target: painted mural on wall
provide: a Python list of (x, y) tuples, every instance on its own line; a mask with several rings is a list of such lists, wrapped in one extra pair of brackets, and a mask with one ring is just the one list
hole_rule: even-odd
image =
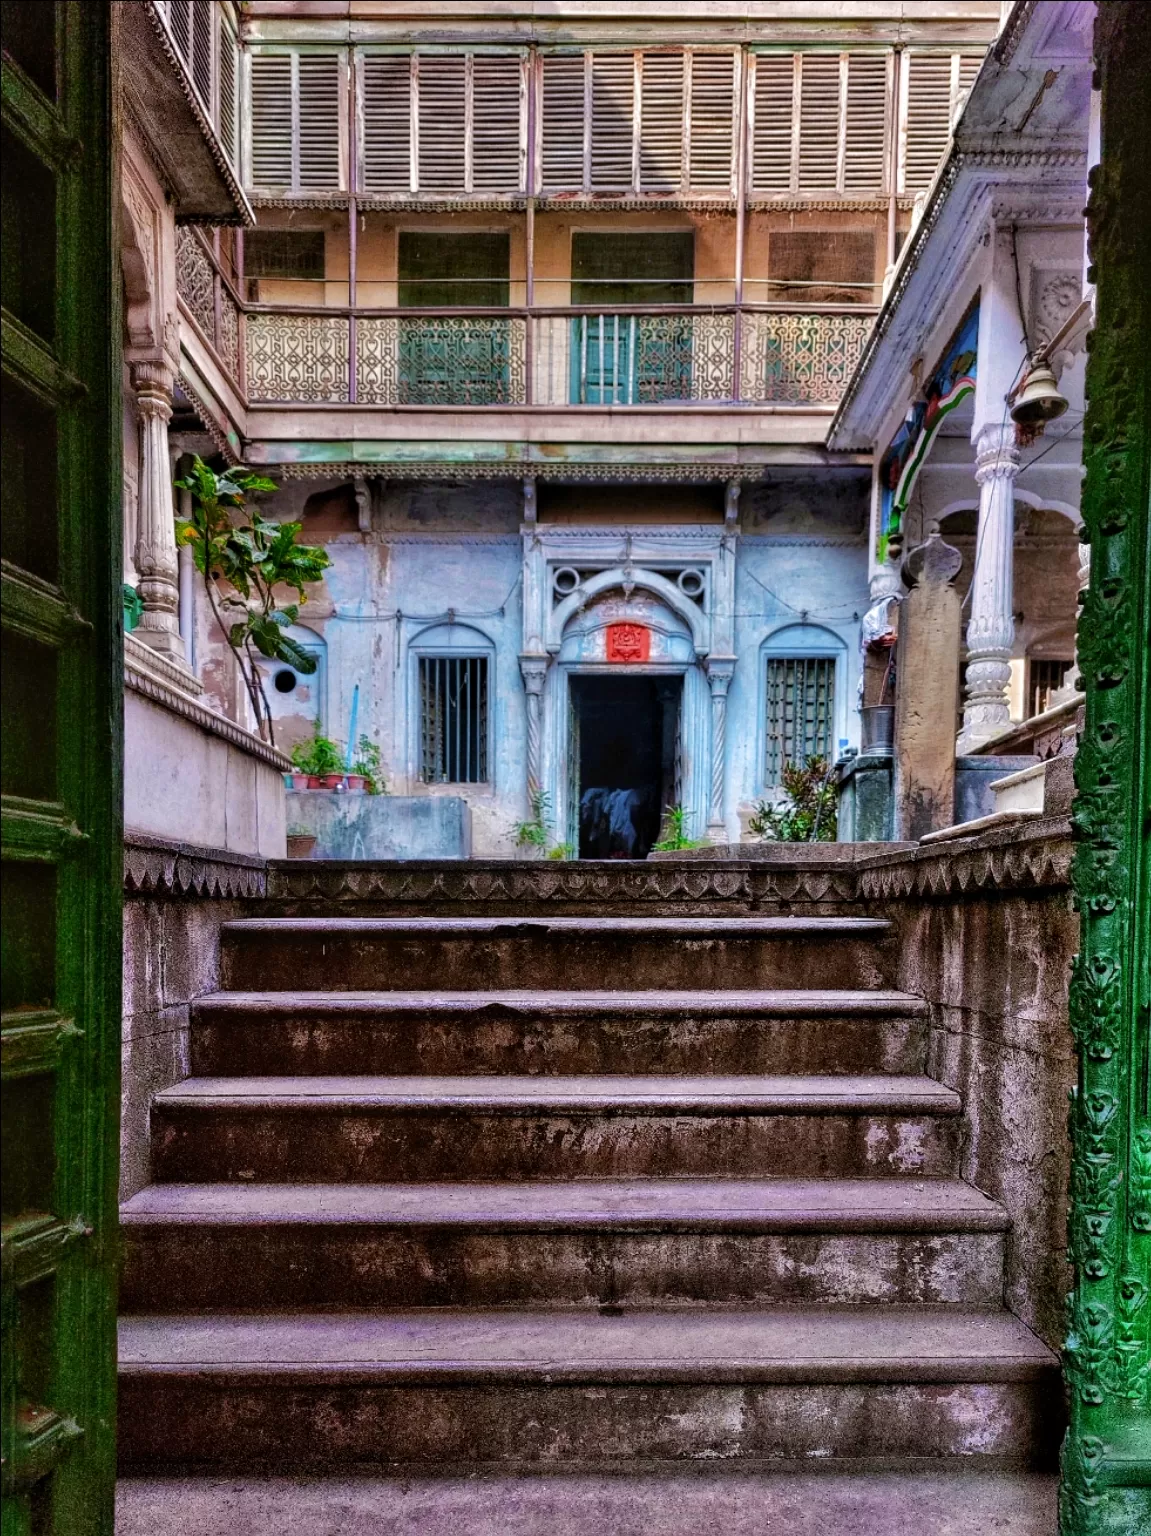
[(881, 562), (887, 560), (890, 546), (900, 535), (902, 519), (917, 477), (943, 421), (975, 390), (979, 317), (978, 299), (963, 319), (931, 375), (923, 397), (912, 408), (882, 458), (880, 469), (881, 503), (877, 557)]

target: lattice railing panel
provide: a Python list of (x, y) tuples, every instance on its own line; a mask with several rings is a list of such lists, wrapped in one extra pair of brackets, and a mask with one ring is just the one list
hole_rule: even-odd
[(254, 402), (347, 403), (349, 398), (349, 321), (343, 316), (253, 313), (248, 316), (246, 328), (248, 396)]
[(357, 400), (366, 404), (435, 405), (518, 405), (526, 401), (526, 322), (518, 317), (483, 316), (365, 318), (357, 323)]
[(840, 401), (860, 357), (873, 322), (871, 314), (850, 315), (818, 313), (779, 312), (744, 314), (741, 371), (741, 399), (752, 402), (808, 404), (834, 406)]
[(176, 276), (178, 293), (209, 342), (215, 343), (214, 273), (211, 261), (198, 238), (191, 229), (185, 226), (176, 226)]
[(216, 343), (219, 355), (234, 380), (242, 386), (243, 375), (239, 335), (239, 308), (227, 289), (221, 283), (219, 325)]
[(695, 400), (718, 401), (732, 399), (735, 395), (734, 345), (735, 331), (735, 316), (729, 313), (701, 313), (692, 316), (692, 377), (691, 398)]

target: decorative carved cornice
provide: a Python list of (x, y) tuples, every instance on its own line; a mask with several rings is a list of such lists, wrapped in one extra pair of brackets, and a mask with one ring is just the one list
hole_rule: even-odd
[(263, 897), (267, 891), (267, 860), (259, 856), (206, 848), (130, 833), (124, 841), (124, 890), (128, 896), (195, 897), (226, 900)]
[(259, 468), (286, 479), (324, 479), (344, 480), (376, 475), (388, 481), (446, 482), (476, 480), (498, 480), (519, 481), (527, 468), (535, 478), (568, 483), (725, 483), (735, 479), (745, 483), (760, 481), (767, 466), (718, 464), (706, 462), (666, 464), (640, 462), (601, 464), (555, 463), (467, 463), (450, 461), (415, 463), (320, 462), (262, 463)]
[(952, 843), (945, 849), (938, 845), (879, 856), (859, 867), (860, 894), (872, 903), (903, 899), (933, 899), (973, 897), (1025, 889), (1069, 889), (1072, 848), (1069, 822), (1061, 819), (1030, 824), (1023, 835), (1012, 829), (998, 829), (972, 841)]
[[(227, 433), (219, 423), (204, 396), (189, 380), (186, 372), (181, 372), (178, 376), (179, 387), (196, 408), (197, 413), (214, 445), (230, 465), (239, 465), (242, 461)], [(237, 432), (237, 439), (241, 435)]]

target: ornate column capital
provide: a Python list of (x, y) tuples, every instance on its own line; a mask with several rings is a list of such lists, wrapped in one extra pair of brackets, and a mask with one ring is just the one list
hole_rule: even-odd
[(169, 364), (163, 359), (148, 359), (131, 362), (131, 382), (137, 396), (137, 403), (141, 416), (151, 416), (164, 413), (162, 418), (165, 423), (171, 418), (175, 376)]
[(542, 692), (550, 662), (550, 656), (524, 654), (519, 657), (521, 674), (524, 682), (526, 692), (530, 695), (539, 696)]
[(705, 669), (710, 691), (713, 698), (726, 696), (732, 680), (737, 658), (722, 656), (710, 656), (705, 663)]
[(1020, 469), (1019, 449), (1015, 439), (1014, 423), (995, 423), (984, 426), (977, 434), (975, 440), (975, 481), (981, 486), (995, 478), (1014, 479)]

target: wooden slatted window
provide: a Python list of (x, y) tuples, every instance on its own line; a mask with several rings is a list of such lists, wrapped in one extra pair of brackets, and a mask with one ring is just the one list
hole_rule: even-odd
[(341, 122), (342, 110), (341, 76), (343, 64), (340, 54), (294, 52), (256, 53), (251, 58), (251, 84), (252, 184), (258, 188), (298, 192), (330, 190), (342, 186)]
[(685, 55), (679, 51), (672, 53), (649, 53), (641, 56), (641, 89), (639, 175), (640, 186), (647, 191), (678, 189), (683, 179)]
[(524, 152), (522, 128), (525, 100), (524, 64), (518, 55), (476, 53), (472, 59), (472, 165), (471, 188), (477, 191), (507, 192), (521, 190), (524, 184)]
[(216, 130), (229, 159), (234, 162), (238, 159), (237, 133), (238, 119), (238, 46), (232, 7), (215, 0), (171, 0), (159, 9), (171, 41), (187, 72), (207, 118)]
[(634, 186), (633, 152), (635, 141), (635, 57), (629, 53), (596, 53), (592, 55), (592, 86), (590, 186), (598, 190), (625, 190)]
[(191, 52), (192, 22), (192, 8), (193, 0), (170, 0), (168, 16), (169, 20), (169, 29), (178, 52), (186, 62), (190, 60)]
[(581, 189), (585, 184), (585, 139), (586, 135), (585, 78), (587, 67), (584, 54), (545, 55), (542, 62), (541, 79), (541, 133), (540, 160), (542, 189), (547, 192)]
[(791, 763), (801, 765), (814, 755), (831, 758), (835, 701), (835, 659), (828, 657), (770, 657), (767, 661), (764, 784), (771, 789), (781, 785), (784, 764)]
[(750, 159), (752, 192), (766, 194), (787, 192), (792, 186), (792, 148), (793, 138), (795, 63), (791, 55), (759, 55), (755, 60), (754, 119)]
[(890, 118), (891, 53), (808, 52), (801, 54), (760, 54), (755, 58), (748, 184), (753, 195), (820, 192), (850, 196), (874, 196), (885, 191)]
[(417, 56), (418, 139), (418, 184), (421, 191), (462, 192), (467, 188), (466, 87), (467, 57), (462, 54), (426, 54)]
[(889, 141), (891, 54), (866, 53), (848, 55), (847, 93), (844, 116), (844, 131), (842, 188), (846, 195), (874, 195), (887, 190), (887, 145)]
[(840, 100), (841, 68), (839, 55), (808, 54), (801, 56), (800, 78), (798, 187), (803, 190), (836, 190), (839, 179), (839, 147), (841, 140)]
[(361, 150), (360, 161), (361, 190), (373, 193), (406, 193), (412, 187), (412, 126), (411, 117), (413, 56), (406, 54), (368, 54), (361, 57), (360, 73)]
[(693, 52), (691, 58), (690, 127), (689, 133), (690, 153), (688, 185), (699, 190), (731, 191), (733, 183), (737, 95), (736, 86), (738, 57), (732, 54)]
[(227, 25), (222, 25), (219, 37), (219, 107), (218, 116), (220, 137), (229, 158), (234, 164), (238, 158), (237, 128), (238, 124), (238, 42), (235, 32)]
[(212, 89), (213, 14), (215, 8), (211, 0), (193, 0), (191, 51), (190, 63), (193, 80), (202, 101), (211, 113)]
[(475, 191), (502, 195), (523, 191), (525, 163), (525, 62), (521, 53), (465, 51), (446, 53), (418, 52), (407, 54), (361, 53), (358, 58), (360, 109), (360, 189), (368, 193), (460, 196)]
[(902, 101), (901, 170), (901, 191), (918, 192), (929, 185), (948, 144), (953, 126), (983, 58), (983, 54), (954, 52), (948, 53), (909, 50), (904, 57)]

